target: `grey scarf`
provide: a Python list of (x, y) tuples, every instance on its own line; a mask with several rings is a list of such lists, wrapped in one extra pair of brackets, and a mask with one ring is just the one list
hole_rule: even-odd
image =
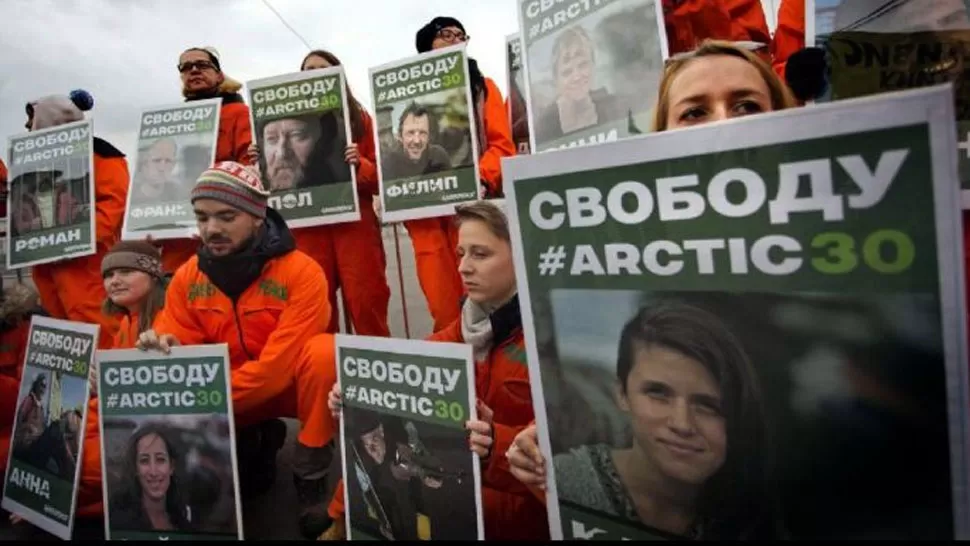
[(470, 299), (466, 299), (463, 305), (461, 313), (461, 331), (464, 342), (472, 345), (474, 360), (479, 361), (485, 359), (491, 349), (493, 338), (492, 325), (490, 319), (490, 311)]

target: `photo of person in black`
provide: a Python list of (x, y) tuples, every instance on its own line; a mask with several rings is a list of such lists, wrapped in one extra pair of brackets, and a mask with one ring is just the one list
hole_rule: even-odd
[[(351, 528), (375, 538), (391, 540), (426, 540), (444, 538), (476, 538), (474, 524), (475, 504), (467, 502), (469, 494), (456, 493), (455, 487), (474, 488), (467, 447), (460, 441), (460, 455), (469, 461), (466, 469), (454, 463), (448, 455), (428, 448), (418, 430), (419, 426), (426, 431), (431, 430), (427, 425), (359, 408), (345, 408), (347, 473), (346, 483), (351, 517)], [(448, 505), (461, 511), (461, 517), (454, 518)], [(464, 439), (464, 431), (457, 432)]]

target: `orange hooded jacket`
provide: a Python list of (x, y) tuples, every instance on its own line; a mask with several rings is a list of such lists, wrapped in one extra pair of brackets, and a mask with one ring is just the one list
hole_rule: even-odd
[(706, 38), (736, 41), (748, 41), (759, 42), (768, 46), (772, 43), (762, 5), (759, 0), (663, 0), (664, 20), (670, 55), (693, 50)]
[[(534, 421), (534, 415), (527, 360), (518, 301), (517, 297), (491, 315), (494, 344), (485, 359), (475, 362), (476, 393), (478, 398), (493, 411), (493, 444), (489, 458), (482, 463), (483, 516), (486, 540), (549, 540), (549, 532), (546, 508), (527, 487), (511, 474), (505, 453), (512, 444), (516, 435)], [(435, 333), (428, 340), (463, 343), (460, 318), (446, 329)]]
[[(227, 343), (229, 351), (233, 405), (237, 426), (244, 426), (277, 417), (298, 417), (303, 426), (297, 439), (308, 447), (321, 447), (333, 437), (333, 421), (327, 409), (327, 396), (336, 378), (333, 349), (333, 337), (322, 334), (330, 318), (331, 308), (322, 294), (327, 293), (327, 282), (320, 265), (300, 250), (292, 250), (266, 261), (259, 278), (246, 289), (234, 304), (199, 267), (198, 256), (194, 256), (177, 271), (168, 286), (164, 308), (155, 318), (153, 328), (159, 335), (172, 334), (184, 345)], [(285, 225), (276, 212), (268, 209), (273, 222)]]

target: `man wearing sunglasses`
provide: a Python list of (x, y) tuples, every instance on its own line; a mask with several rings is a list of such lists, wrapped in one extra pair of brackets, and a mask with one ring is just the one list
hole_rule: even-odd
[[(215, 162), (232, 161), (244, 164), (251, 164), (246, 153), (252, 141), (249, 109), (239, 92), (243, 85), (223, 73), (216, 49), (209, 47), (192, 47), (181, 53), (177, 65), (182, 85), (182, 94), (187, 102), (222, 97), (222, 105), (220, 113), (219, 130)], [(166, 272), (173, 273), (184, 263), (195, 254), (199, 243), (190, 239), (169, 239), (159, 242), (162, 248), (163, 266)]]

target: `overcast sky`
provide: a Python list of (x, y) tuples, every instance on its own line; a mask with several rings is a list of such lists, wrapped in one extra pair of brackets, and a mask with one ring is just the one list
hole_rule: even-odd
[[(181, 102), (179, 74), (175, 68), (179, 53), (190, 46), (210, 45), (219, 49), (223, 71), (241, 82), (296, 71), (308, 48), (281, 23), (262, 0), (0, 0), (0, 133), (5, 151), (7, 136), (24, 132), (26, 101), (83, 87), (95, 97), (95, 108), (86, 115), (95, 122), (95, 133), (133, 157), (140, 111), (149, 107)], [(463, 3), (452, 0), (267, 0), (312, 47), (329, 49), (342, 59), (353, 93), (371, 111), (367, 69), (415, 54), (414, 33), (435, 15), (448, 15), (460, 19), (470, 37), (469, 54), (477, 59), (484, 74), (496, 81), (505, 96), (507, 90), (504, 45), (506, 35), (517, 32), (516, 0), (476, 0)]]

